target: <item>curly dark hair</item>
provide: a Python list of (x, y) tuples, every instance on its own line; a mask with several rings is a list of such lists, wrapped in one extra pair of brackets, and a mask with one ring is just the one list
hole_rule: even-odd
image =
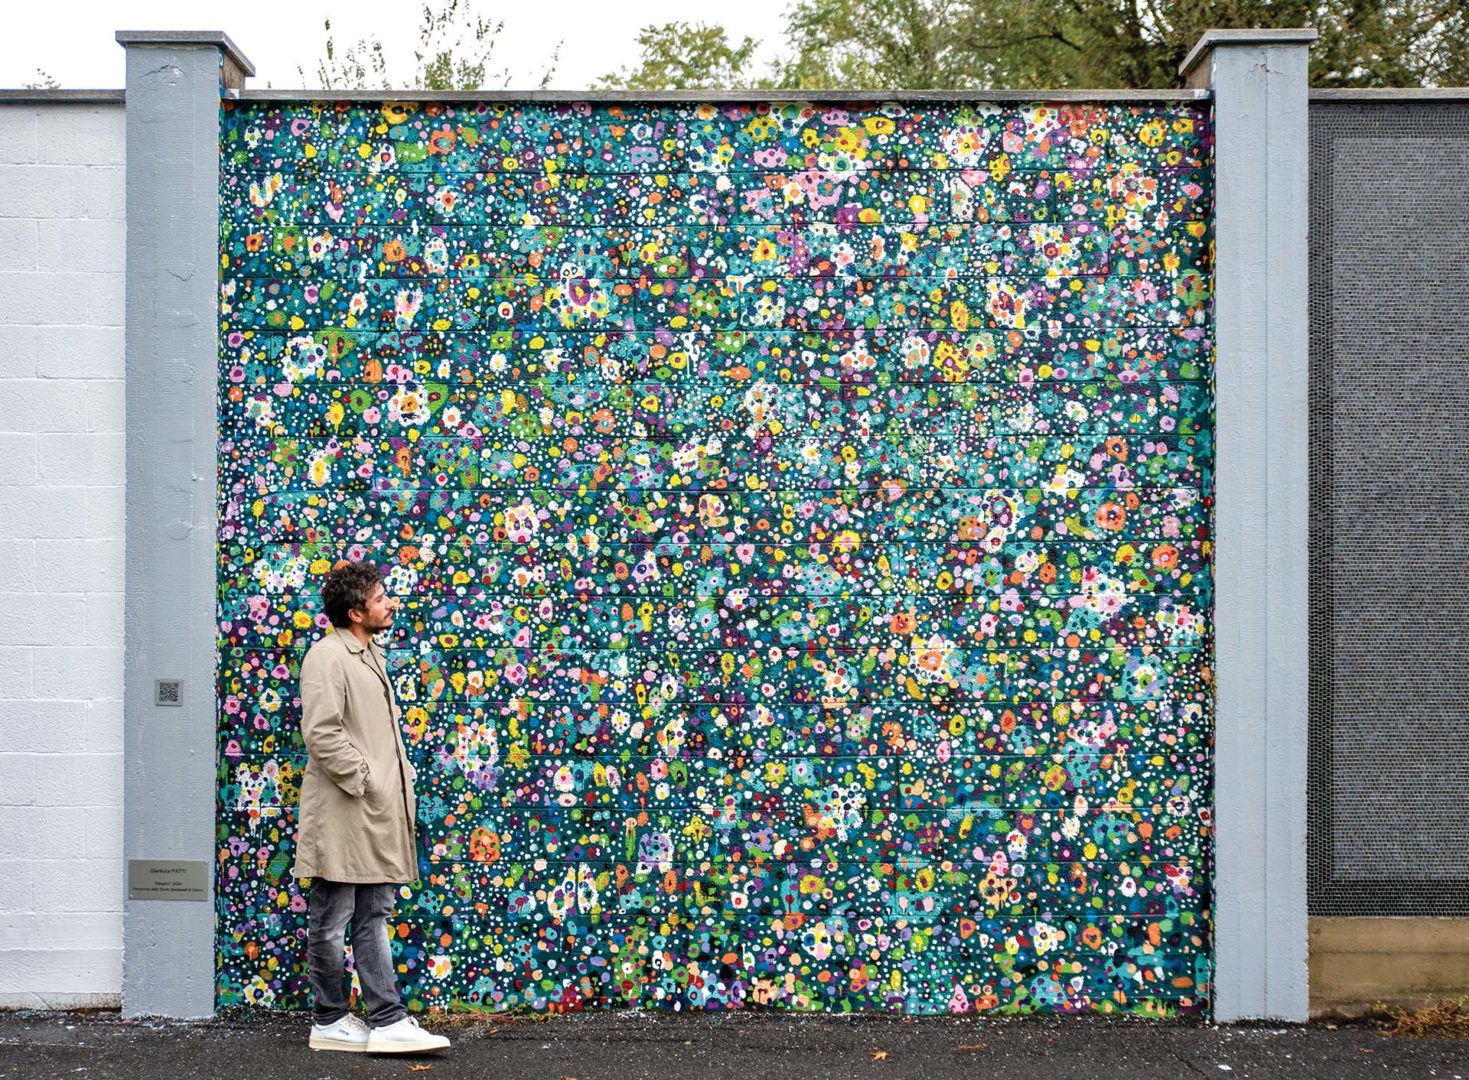
[(377, 564), (371, 561), (353, 562), (344, 560), (336, 564), (325, 579), (321, 592), (325, 612), (334, 626), (341, 628), (349, 627), (351, 622), (349, 612), (355, 608), (362, 608), (383, 580), (383, 576)]

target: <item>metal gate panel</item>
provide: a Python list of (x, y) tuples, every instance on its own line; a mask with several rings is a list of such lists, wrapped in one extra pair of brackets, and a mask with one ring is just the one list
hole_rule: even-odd
[(1469, 350), (1454, 328), (1469, 302), (1469, 232), (1457, 187), (1444, 181), (1469, 169), (1469, 110), (1462, 104), (1317, 101), (1311, 105), (1311, 564), (1310, 911), (1318, 915), (1469, 915), (1469, 754), (1469, 639), (1457, 607), (1469, 584), (1462, 553), (1469, 544), (1469, 452), (1461, 432), (1469, 407), (1469, 385), (1463, 377)]

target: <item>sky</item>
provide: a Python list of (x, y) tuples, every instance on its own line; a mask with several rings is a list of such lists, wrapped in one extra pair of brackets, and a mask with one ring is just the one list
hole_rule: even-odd
[[(231, 3), (191, 0), (12, 0), (0, 40), (0, 89), (37, 81), (36, 68), (44, 70), (64, 88), (120, 88), (124, 79), (123, 49), (113, 41), (115, 30), (224, 30), (258, 71), (248, 87), (287, 89), (317, 85), (313, 74), (325, 44), (324, 20), (329, 18), (339, 46), (374, 33), (383, 40), (392, 70), (401, 70), (406, 81), (422, 0), (253, 0)], [(537, 0), (508, 3), (503, 0), (473, 0), (479, 14), (506, 22), (492, 65), (509, 68), (515, 78), (510, 89), (534, 89), (559, 41), (560, 55), (551, 89), (581, 89), (608, 72), (635, 64), (639, 51), (635, 40), (639, 27), (673, 21), (721, 23), (736, 40), (746, 34), (762, 41), (761, 60), (779, 52), (782, 15), (790, 0)], [(304, 84), (297, 67), (309, 73)]]

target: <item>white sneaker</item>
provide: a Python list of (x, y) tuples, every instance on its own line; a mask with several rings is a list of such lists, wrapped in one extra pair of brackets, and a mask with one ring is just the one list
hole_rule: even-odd
[(309, 1049), (351, 1052), (365, 1052), (368, 1048), (370, 1029), (366, 1022), (357, 1015), (349, 1013), (332, 1024), (313, 1024), (310, 1032)]
[(447, 1049), (451, 1043), (448, 1038), (422, 1030), (414, 1017), (405, 1017), (393, 1024), (370, 1029), (366, 1045), (367, 1053), (401, 1054), (430, 1053)]

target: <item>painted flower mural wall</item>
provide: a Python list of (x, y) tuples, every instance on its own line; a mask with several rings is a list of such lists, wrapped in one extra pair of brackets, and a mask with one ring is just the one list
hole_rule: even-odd
[(404, 604), (389, 654), (420, 789), (421, 882), (401, 897), (393, 945), (413, 1007), (599, 1007), (1175, 1012), (1208, 1006), (1211, 765), (1211, 140), (1206, 111), (1191, 105), (609, 105), (226, 103), (221, 210), (218, 1000), (304, 1006), (304, 896), (289, 875), (301, 765), (297, 679), (303, 649), (323, 628), (317, 584), (336, 558), (377, 558)]

